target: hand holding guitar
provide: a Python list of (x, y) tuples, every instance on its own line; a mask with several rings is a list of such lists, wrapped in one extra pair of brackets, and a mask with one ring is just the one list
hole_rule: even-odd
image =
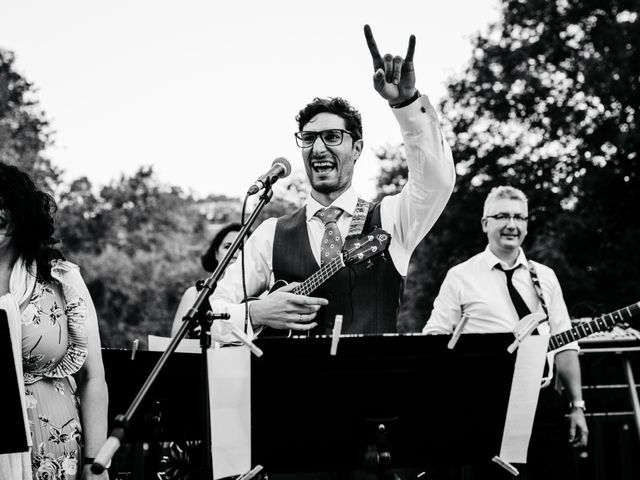
[(296, 294), (291, 292), (298, 284), (293, 282), (270, 294), (263, 299), (253, 301), (249, 303), (250, 318), (254, 326), (267, 326), (276, 329), (289, 329), (297, 331), (303, 331), (310, 330), (317, 325), (313, 320), (321, 307), (328, 304), (327, 299)]
[(313, 329), (318, 323), (313, 321), (321, 307), (328, 304), (327, 299), (308, 296), (345, 266), (363, 262), (373, 257), (381, 254), (388, 249), (391, 238), (387, 232), (379, 228), (375, 228), (369, 233), (359, 237), (351, 236), (346, 238), (343, 248), (339, 255), (326, 264), (302, 283), (286, 284), (283, 280), (278, 280), (267, 297), (263, 299), (250, 302), (249, 307), (250, 317), (254, 326), (266, 326), (276, 329), (290, 329), (296, 331), (307, 331)]
[[(596, 318), (590, 321), (584, 322), (573, 328), (552, 336), (549, 341), (549, 352), (547, 359), (549, 370), (552, 374), (554, 360), (557, 366), (559, 375), (566, 368), (578, 368), (576, 356), (573, 360), (563, 356), (568, 352), (561, 351), (555, 354), (556, 350), (567, 344), (586, 337), (594, 333), (611, 330), (614, 326), (630, 322), (636, 315), (640, 314), (640, 301), (623, 308)], [(569, 443), (575, 448), (583, 448), (587, 445), (588, 435), (588, 428), (583, 409), (576, 406), (571, 409), (569, 417)], [(548, 386), (552, 377), (550, 376), (543, 380), (543, 386)], [(568, 388), (579, 391), (579, 385)], [(570, 366), (570, 362), (574, 362), (574, 367)], [(572, 376), (577, 379), (577, 374)], [(565, 378), (570, 377), (565, 374)]]

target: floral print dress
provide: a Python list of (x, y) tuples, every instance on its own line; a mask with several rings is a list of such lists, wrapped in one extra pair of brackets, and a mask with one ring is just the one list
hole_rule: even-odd
[[(31, 452), (33, 478), (37, 480), (75, 480), (80, 477), (79, 469), (82, 440), (78, 401), (75, 394), (75, 384), (72, 374), (77, 372), (84, 362), (87, 352), (87, 338), (84, 327), (87, 312), (85, 303), (70, 285), (57, 281), (47, 283), (37, 280), (29, 304), (21, 311), (22, 333), (22, 352), (27, 412), (33, 445)], [(77, 267), (67, 262), (57, 262), (53, 272), (64, 270)]]

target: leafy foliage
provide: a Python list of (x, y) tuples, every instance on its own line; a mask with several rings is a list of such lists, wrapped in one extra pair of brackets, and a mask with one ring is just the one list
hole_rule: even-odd
[(51, 143), (51, 133), (50, 124), (35, 98), (35, 90), (32, 84), (16, 71), (14, 65), (15, 57), (11, 52), (0, 48), (0, 161), (9, 164), (18, 166), (29, 172), (37, 183), (44, 186), (51, 191), (55, 190), (60, 179), (60, 170), (53, 166), (51, 162), (43, 156), (43, 152)]
[[(586, 304), (597, 310), (610, 310), (638, 300), (635, 275), (640, 266), (638, 216), (640, 193), (639, 169), (636, 159), (640, 138), (636, 135), (640, 85), (638, 2), (627, 1), (601, 2), (590, 0), (528, 1), (504, 0), (502, 20), (474, 40), (474, 55), (464, 75), (448, 84), (449, 95), (441, 105), (450, 130), (446, 131), (454, 154), (458, 176), (454, 194), (437, 225), (414, 255), (406, 295), (407, 301), (401, 317), (407, 329), (418, 329), (423, 325), (447, 269), (481, 250), (485, 242), (479, 226), (483, 201), (491, 187), (507, 183), (522, 189), (529, 197), (531, 222), (525, 248), (529, 256), (553, 267), (560, 278), (569, 307)], [(400, 149), (381, 155), (385, 162), (392, 160), (378, 185), (399, 185), (405, 168)], [(591, 314), (574, 310), (574, 314)]]
[[(0, 48), (0, 161), (17, 165), (31, 175), (39, 186), (53, 194), (58, 204), (56, 234), (66, 257), (80, 266), (98, 313), (103, 346), (126, 347), (137, 337), (144, 346), (148, 334), (168, 335), (176, 308), (185, 289), (207, 274), (200, 265), (200, 259), (220, 225), (240, 221), (241, 204), (239, 199), (216, 195), (203, 199), (194, 199), (179, 188), (159, 182), (151, 167), (142, 167), (131, 176), (125, 175), (105, 186), (96, 187), (86, 178), (77, 178), (67, 184), (61, 178), (62, 171), (43, 156), (46, 148), (52, 144), (53, 133), (44, 113), (40, 110), (33, 85), (15, 71), (13, 54)], [(279, 201), (280, 193), (269, 203), (258, 218), (257, 224), (270, 216), (278, 216), (292, 209), (299, 199), (303, 186), (295, 181), (283, 185), (287, 198)]]
[[(197, 200), (183, 193), (179, 188), (160, 184), (150, 167), (143, 167), (130, 177), (122, 176), (118, 181), (102, 188), (97, 196), (93, 196), (91, 187), (85, 178), (75, 181), (61, 199), (61, 214), (58, 224), (63, 242), (72, 259), (83, 268), (84, 276), (99, 314), (103, 344), (111, 346), (127, 346), (137, 337), (144, 345), (148, 334), (168, 335), (176, 308), (184, 290), (197, 280), (210, 275), (200, 266), (200, 257), (213, 237), (213, 231), (229, 221), (240, 221), (240, 200), (219, 196)], [(258, 222), (271, 215), (280, 215), (291, 206), (275, 200), (263, 212)]]
[(195, 201), (175, 187), (164, 186), (157, 181), (151, 168), (143, 167), (130, 177), (122, 176), (118, 181), (104, 187), (94, 197), (90, 184), (84, 179), (76, 180), (60, 200), (61, 209), (58, 224), (61, 238), (68, 256), (80, 265), (98, 311), (103, 341), (107, 345), (124, 346), (136, 337), (145, 342), (147, 334), (167, 334), (180, 296), (189, 283), (203, 275), (199, 262), (199, 251), (206, 246), (205, 217), (197, 210)]

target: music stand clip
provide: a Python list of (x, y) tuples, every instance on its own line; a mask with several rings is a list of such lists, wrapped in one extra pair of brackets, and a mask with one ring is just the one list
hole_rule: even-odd
[(452, 336), (447, 345), (447, 349), (453, 349), (457, 343), (458, 340), (469, 319), (469, 315), (465, 313), (456, 327), (452, 335)]
[(548, 319), (544, 313), (534, 312), (523, 317), (516, 325), (513, 330), (515, 340), (508, 346), (507, 351), (512, 354), (526, 338), (543, 322)]
[(337, 353), (338, 342), (339, 342), (343, 320), (343, 316), (339, 314), (335, 316), (334, 325), (332, 332), (332, 338), (330, 350), (330, 355), (335, 356)]
[(244, 474), (237, 478), (237, 480), (249, 480), (256, 476), (263, 468), (262, 465), (258, 465), (252, 469), (248, 472)]
[(498, 456), (497, 455), (492, 458), (493, 463), (494, 462), (503, 468), (508, 472), (514, 476), (518, 476), (519, 472), (514, 466), (507, 462), (503, 460)]

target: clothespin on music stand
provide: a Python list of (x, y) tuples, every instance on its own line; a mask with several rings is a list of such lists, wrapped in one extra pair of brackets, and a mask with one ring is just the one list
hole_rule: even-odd
[(518, 476), (519, 472), (514, 466), (507, 462), (503, 460), (498, 456), (497, 455), (493, 457), (492, 461), (496, 463), (503, 468), (508, 472), (514, 476)]
[(340, 337), (343, 319), (343, 315), (336, 315), (332, 332), (332, 338), (330, 351), (330, 355), (335, 356), (337, 353), (337, 348)]
[(139, 346), (139, 339), (135, 338), (132, 343), (131, 360), (135, 360), (135, 356)]
[(519, 346), (521, 342), (531, 334), (541, 323), (547, 319), (546, 314), (539, 312), (535, 312), (525, 316), (518, 322), (513, 330), (513, 332), (515, 339), (512, 344), (511, 343), (507, 349), (508, 353), (513, 353)]
[(460, 321), (457, 325), (452, 335), (452, 336), (447, 345), (447, 349), (453, 349), (462, 333), (463, 329), (464, 329), (469, 318), (469, 315), (465, 313), (462, 316)]
[(239, 476), (236, 480), (249, 480), (259, 473), (263, 468), (261, 465), (258, 465), (252, 469), (248, 472)]
[(231, 334), (249, 348), (252, 353), (258, 357), (260, 357), (263, 355), (263, 351), (252, 342), (237, 326), (233, 325), (231, 330)]

